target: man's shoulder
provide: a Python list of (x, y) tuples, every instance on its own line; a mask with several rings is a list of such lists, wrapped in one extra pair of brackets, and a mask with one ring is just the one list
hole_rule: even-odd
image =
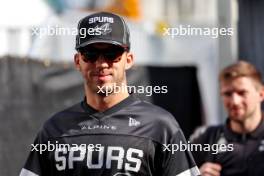
[(197, 128), (196, 129), (192, 135), (190, 137), (190, 141), (192, 141), (194, 143), (200, 143), (201, 141), (208, 142), (215, 139), (222, 133), (224, 128), (224, 124), (221, 124), (219, 125), (205, 126), (201, 126)]
[(173, 115), (169, 112), (163, 108), (150, 102), (144, 100), (140, 100), (138, 104), (136, 105), (141, 107), (144, 108), (145, 112), (149, 112), (147, 113), (162, 115), (172, 117)]
[(148, 124), (150, 124), (152, 125), (154, 129), (160, 129), (161, 132), (162, 130), (162, 129), (171, 131), (171, 133), (174, 133), (180, 129), (179, 125), (175, 117), (168, 111), (161, 107), (146, 101), (142, 101), (136, 105), (139, 106), (137, 109), (139, 108), (142, 110), (138, 111), (141, 113), (138, 115), (142, 116), (143, 120)]
[(144, 111), (145, 115), (147, 115), (151, 117), (150, 119), (153, 120), (165, 120), (169, 121), (167, 120), (175, 121), (175, 117), (168, 111), (161, 107), (152, 103), (145, 101), (141, 101), (138, 105), (139, 107), (140, 105), (143, 110), (143, 113)]
[(60, 119), (61, 118), (67, 118), (69, 116), (71, 117), (79, 113), (83, 113), (84, 111), (84, 109), (82, 107), (82, 102), (78, 102), (80, 103), (77, 103), (60, 111), (57, 112), (50, 117), (47, 122), (48, 122)]
[(137, 120), (141, 122), (142, 126), (148, 130), (144, 130), (144, 133), (140, 135), (147, 137), (160, 144), (165, 144), (170, 143), (173, 139), (178, 137), (182, 137), (182, 131), (175, 117), (168, 111), (161, 107), (146, 101), (141, 100), (132, 106), (130, 111), (129, 109), (130, 113), (132, 109), (134, 110), (133, 114), (135, 115)]
[(63, 129), (63, 126), (67, 126), (68, 123), (76, 117), (80, 115), (80, 114), (84, 112), (83, 108), (82, 107), (81, 102), (79, 102), (69, 107), (57, 112), (54, 114), (46, 121), (45, 122), (43, 126), (43, 130), (47, 131), (48, 132), (54, 132), (55, 134), (55, 130), (53, 129)]

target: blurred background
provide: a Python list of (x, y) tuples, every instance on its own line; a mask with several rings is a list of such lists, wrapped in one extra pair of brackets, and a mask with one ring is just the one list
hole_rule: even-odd
[[(225, 121), (226, 115), (220, 100), (218, 90), (218, 73), (220, 69), (239, 59), (247, 60), (255, 65), (264, 75), (264, 61), (263, 56), (264, 38), (262, 34), (264, 27), (263, 19), (264, 1), (255, 0), (137, 0), (10, 0), (1, 2), (0, 11), (0, 105), (0, 176), (17, 176), (25, 161), (30, 149), (30, 145), (45, 120), (49, 118), (52, 114), (78, 102), (83, 99), (82, 78), (74, 68), (73, 63), (75, 40), (75, 35), (67, 33), (48, 35), (47, 30), (72, 29), (76, 28), (79, 19), (96, 11), (109, 11), (122, 15), (128, 23), (131, 34), (131, 50), (135, 54), (136, 66), (127, 73), (130, 85), (147, 86), (168, 86), (168, 94), (159, 94), (153, 93), (151, 97), (146, 94), (138, 94), (141, 98), (163, 107), (173, 114), (182, 128), (187, 138), (200, 125), (218, 124)], [(177, 28), (181, 26), (192, 28), (211, 29), (232, 28), (232, 35), (220, 35), (216, 37), (211, 35), (180, 35), (172, 36), (166, 35), (165, 29), (172, 28)]]

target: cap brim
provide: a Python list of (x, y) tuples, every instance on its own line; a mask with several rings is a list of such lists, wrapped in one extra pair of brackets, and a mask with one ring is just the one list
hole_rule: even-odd
[(126, 46), (125, 46), (121, 43), (115, 41), (107, 40), (102, 40), (104, 39), (100, 40), (97, 39), (97, 40), (88, 41), (83, 43), (82, 44), (75, 47), (75, 49), (79, 49), (87, 46), (92, 44), (99, 43), (103, 43), (117, 45), (123, 47), (128, 47)]

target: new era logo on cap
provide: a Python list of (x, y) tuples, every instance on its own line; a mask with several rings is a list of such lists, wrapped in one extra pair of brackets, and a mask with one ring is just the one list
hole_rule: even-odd
[(130, 48), (129, 31), (127, 25), (122, 17), (119, 16), (111, 13), (105, 12), (100, 12), (88, 16), (80, 20), (78, 26), (78, 34), (76, 37), (76, 49), (79, 50), (80, 48), (88, 46), (89, 44), (98, 43), (108, 43), (118, 45), (126, 48)]

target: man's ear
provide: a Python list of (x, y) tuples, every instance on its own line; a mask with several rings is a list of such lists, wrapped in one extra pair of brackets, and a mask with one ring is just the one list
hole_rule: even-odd
[(126, 64), (125, 69), (127, 70), (131, 68), (134, 64), (134, 55), (130, 52), (128, 52), (126, 58)]
[(263, 101), (264, 99), (264, 86), (262, 85), (260, 89), (260, 93), (261, 101)]
[(80, 71), (80, 61), (81, 57), (80, 53), (76, 53), (75, 52), (74, 57), (75, 68)]

